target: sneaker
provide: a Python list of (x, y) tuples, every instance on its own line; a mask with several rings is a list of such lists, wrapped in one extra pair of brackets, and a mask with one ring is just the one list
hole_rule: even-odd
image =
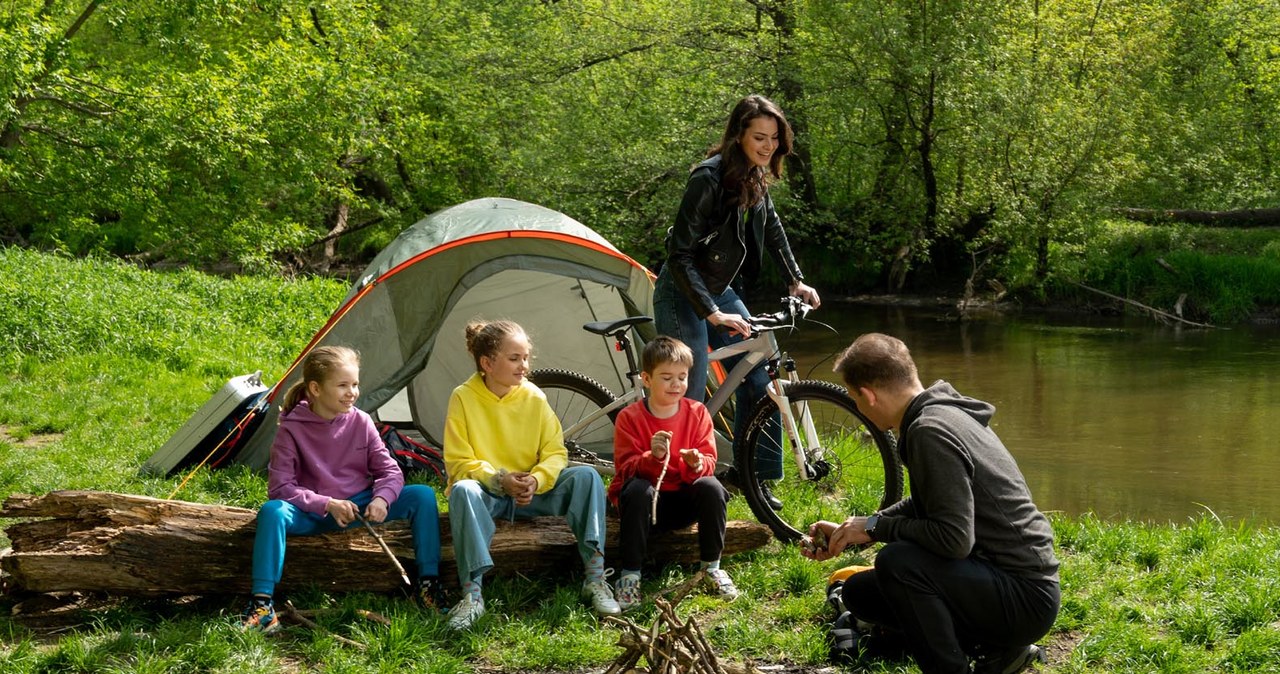
[(439, 578), (434, 576), (424, 576), (419, 579), (417, 598), (422, 608), (427, 610), (439, 612), (443, 610), (445, 605), (445, 599), (443, 587)]
[(1044, 650), (1036, 644), (1026, 646), (1018, 647), (987, 655), (981, 655), (975, 659), (973, 673), (978, 674), (1015, 674), (1022, 671), (1034, 663), (1047, 664), (1047, 656)]
[(641, 605), (642, 601), (642, 594), (640, 588), (640, 576), (635, 574), (625, 574), (617, 581), (614, 593), (619, 609), (624, 612), (628, 611)]
[(262, 599), (254, 597), (242, 615), (241, 628), (247, 631), (259, 631), (265, 634), (270, 634), (278, 630), (281, 625), (270, 598)]
[(583, 597), (590, 600), (593, 610), (600, 615), (619, 615), (622, 611), (614, 597), (613, 593), (607, 580), (602, 580), (584, 582), (581, 593)]
[(732, 580), (724, 570), (717, 568), (715, 569), (705, 569), (705, 575), (702, 582), (710, 594), (724, 599), (731, 602), (739, 596), (739, 592)]
[(464, 593), (463, 597), (448, 613), (449, 619), (448, 623), (450, 628), (460, 631), (468, 628), (484, 615), (485, 610), (483, 597), (473, 599), (471, 593)]
[(776, 512), (781, 511), (784, 505), (782, 501), (773, 494), (771, 488), (770, 483), (765, 481), (761, 481), (759, 486), (760, 492), (764, 501), (770, 508)]

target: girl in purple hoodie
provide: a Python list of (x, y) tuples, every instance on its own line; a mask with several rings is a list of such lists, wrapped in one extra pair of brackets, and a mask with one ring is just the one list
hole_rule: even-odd
[(323, 345), (309, 352), (302, 362), (302, 379), (286, 392), (278, 429), (270, 454), (268, 500), (258, 513), (253, 559), (252, 599), (243, 617), (242, 627), (269, 633), (280, 628), (271, 595), (282, 574), (287, 536), (315, 535), (359, 525), (360, 512), (371, 524), (407, 518), (412, 532), (419, 582), (418, 596), (427, 608), (438, 608), (443, 604), (438, 572), (441, 551), (438, 508), (433, 488), (425, 485), (404, 485), (404, 479), (367, 413), (353, 406), (359, 394), (359, 356), (353, 349)]

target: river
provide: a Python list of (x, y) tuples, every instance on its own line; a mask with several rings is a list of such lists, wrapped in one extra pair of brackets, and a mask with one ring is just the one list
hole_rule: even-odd
[(944, 378), (965, 394), (991, 402), (997, 409), (992, 425), (1018, 461), (1040, 509), (1077, 515), (1090, 512), (1103, 519), (1183, 523), (1210, 512), (1224, 520), (1274, 523), (1280, 520), (1280, 445), (1280, 385), (1280, 329), (1242, 326), (1224, 330), (1188, 329), (1161, 325), (1140, 317), (1104, 317), (1027, 314), (995, 316), (962, 322), (947, 319), (945, 310), (836, 304), (831, 302), (810, 316), (835, 328), (838, 334), (811, 325), (796, 334), (779, 338), (799, 363), (802, 376), (834, 380), (830, 357), (862, 332), (881, 331), (902, 338), (912, 350), (924, 384)]

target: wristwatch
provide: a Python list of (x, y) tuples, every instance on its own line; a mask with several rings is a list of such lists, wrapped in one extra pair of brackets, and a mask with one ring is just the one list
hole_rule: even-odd
[(880, 518), (880, 514), (876, 513), (867, 517), (864, 524), (864, 531), (872, 540), (876, 540), (875, 530)]

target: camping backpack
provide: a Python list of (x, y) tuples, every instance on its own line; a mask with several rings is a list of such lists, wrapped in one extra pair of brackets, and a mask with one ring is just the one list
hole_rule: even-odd
[(420, 443), (402, 433), (391, 424), (382, 424), (379, 429), (380, 436), (387, 447), (392, 457), (405, 475), (417, 472), (425, 472), (429, 481), (445, 482), (445, 466), (441, 450)]

